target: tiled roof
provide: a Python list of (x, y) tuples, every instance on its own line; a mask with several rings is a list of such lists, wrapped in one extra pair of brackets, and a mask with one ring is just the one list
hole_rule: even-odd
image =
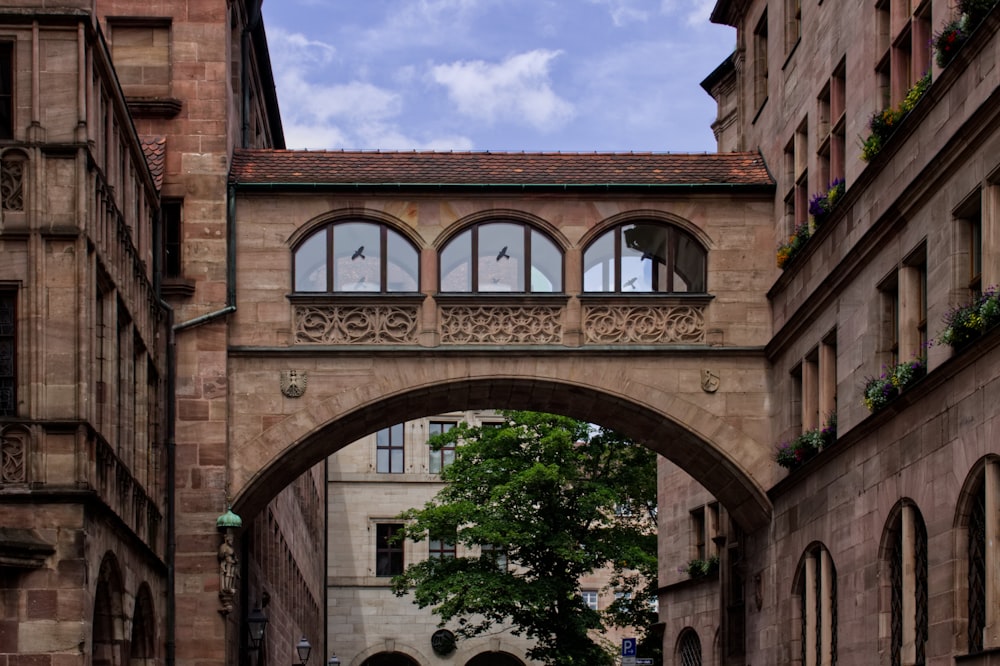
[(156, 188), (159, 191), (162, 187), (165, 164), (165, 138), (161, 136), (143, 136), (141, 139), (142, 146), (150, 172), (153, 177)]
[(500, 186), (680, 186), (719, 185), (768, 186), (774, 184), (759, 153), (678, 154), (667, 153), (442, 152), (375, 152), (272, 150), (237, 150), (234, 155), (230, 178), (236, 184), (416, 186), (425, 185)]

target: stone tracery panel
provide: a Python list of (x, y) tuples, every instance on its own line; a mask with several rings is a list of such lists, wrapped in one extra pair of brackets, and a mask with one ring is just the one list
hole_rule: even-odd
[(703, 307), (683, 305), (674, 306), (622, 305), (596, 305), (584, 307), (583, 325), (586, 342), (600, 344), (696, 344), (705, 342), (705, 327)]
[(26, 459), (27, 455), (27, 438), (25, 434), (17, 431), (13, 431), (5, 433), (0, 433), (0, 483), (22, 483), (27, 481)]
[(549, 344), (560, 343), (562, 339), (562, 308), (547, 306), (449, 306), (441, 308), (441, 344)]
[(24, 170), (24, 161), (20, 159), (2, 159), (0, 163), (0, 206), (3, 210), (18, 211), (24, 210), (23, 186)]
[(416, 344), (419, 315), (419, 306), (378, 305), (340, 306), (303, 305), (296, 307), (294, 313), (295, 341), (299, 343), (342, 344), (354, 343), (381, 344)]

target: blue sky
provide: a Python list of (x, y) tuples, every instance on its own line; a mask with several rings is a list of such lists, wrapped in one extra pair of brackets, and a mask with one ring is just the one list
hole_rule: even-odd
[(265, 0), (263, 10), (288, 148), (316, 149), (714, 152), (715, 142), (710, 126), (715, 116), (715, 102), (698, 85), (735, 47), (735, 30), (707, 21), (715, 0)]

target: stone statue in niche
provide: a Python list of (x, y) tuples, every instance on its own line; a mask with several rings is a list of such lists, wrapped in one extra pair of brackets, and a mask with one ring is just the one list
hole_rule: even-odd
[(233, 542), (233, 534), (227, 530), (218, 549), (218, 557), (220, 572), (220, 584), (219, 595), (222, 608), (220, 612), (227, 614), (232, 610), (237, 578), (238, 578), (239, 564)]

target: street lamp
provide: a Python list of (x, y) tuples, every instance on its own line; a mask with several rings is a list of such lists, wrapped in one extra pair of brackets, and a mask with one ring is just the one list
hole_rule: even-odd
[(341, 666), (341, 662), (337, 656), (333, 654), (329, 659), (327, 663), (327, 666)]
[(304, 635), (296, 645), (296, 649), (299, 659), (299, 663), (303, 665), (307, 662), (311, 652), (311, 645)]
[(255, 650), (259, 649), (264, 637), (264, 632), (269, 619), (267, 617), (258, 606), (248, 615), (247, 620), (250, 643), (250, 649)]

